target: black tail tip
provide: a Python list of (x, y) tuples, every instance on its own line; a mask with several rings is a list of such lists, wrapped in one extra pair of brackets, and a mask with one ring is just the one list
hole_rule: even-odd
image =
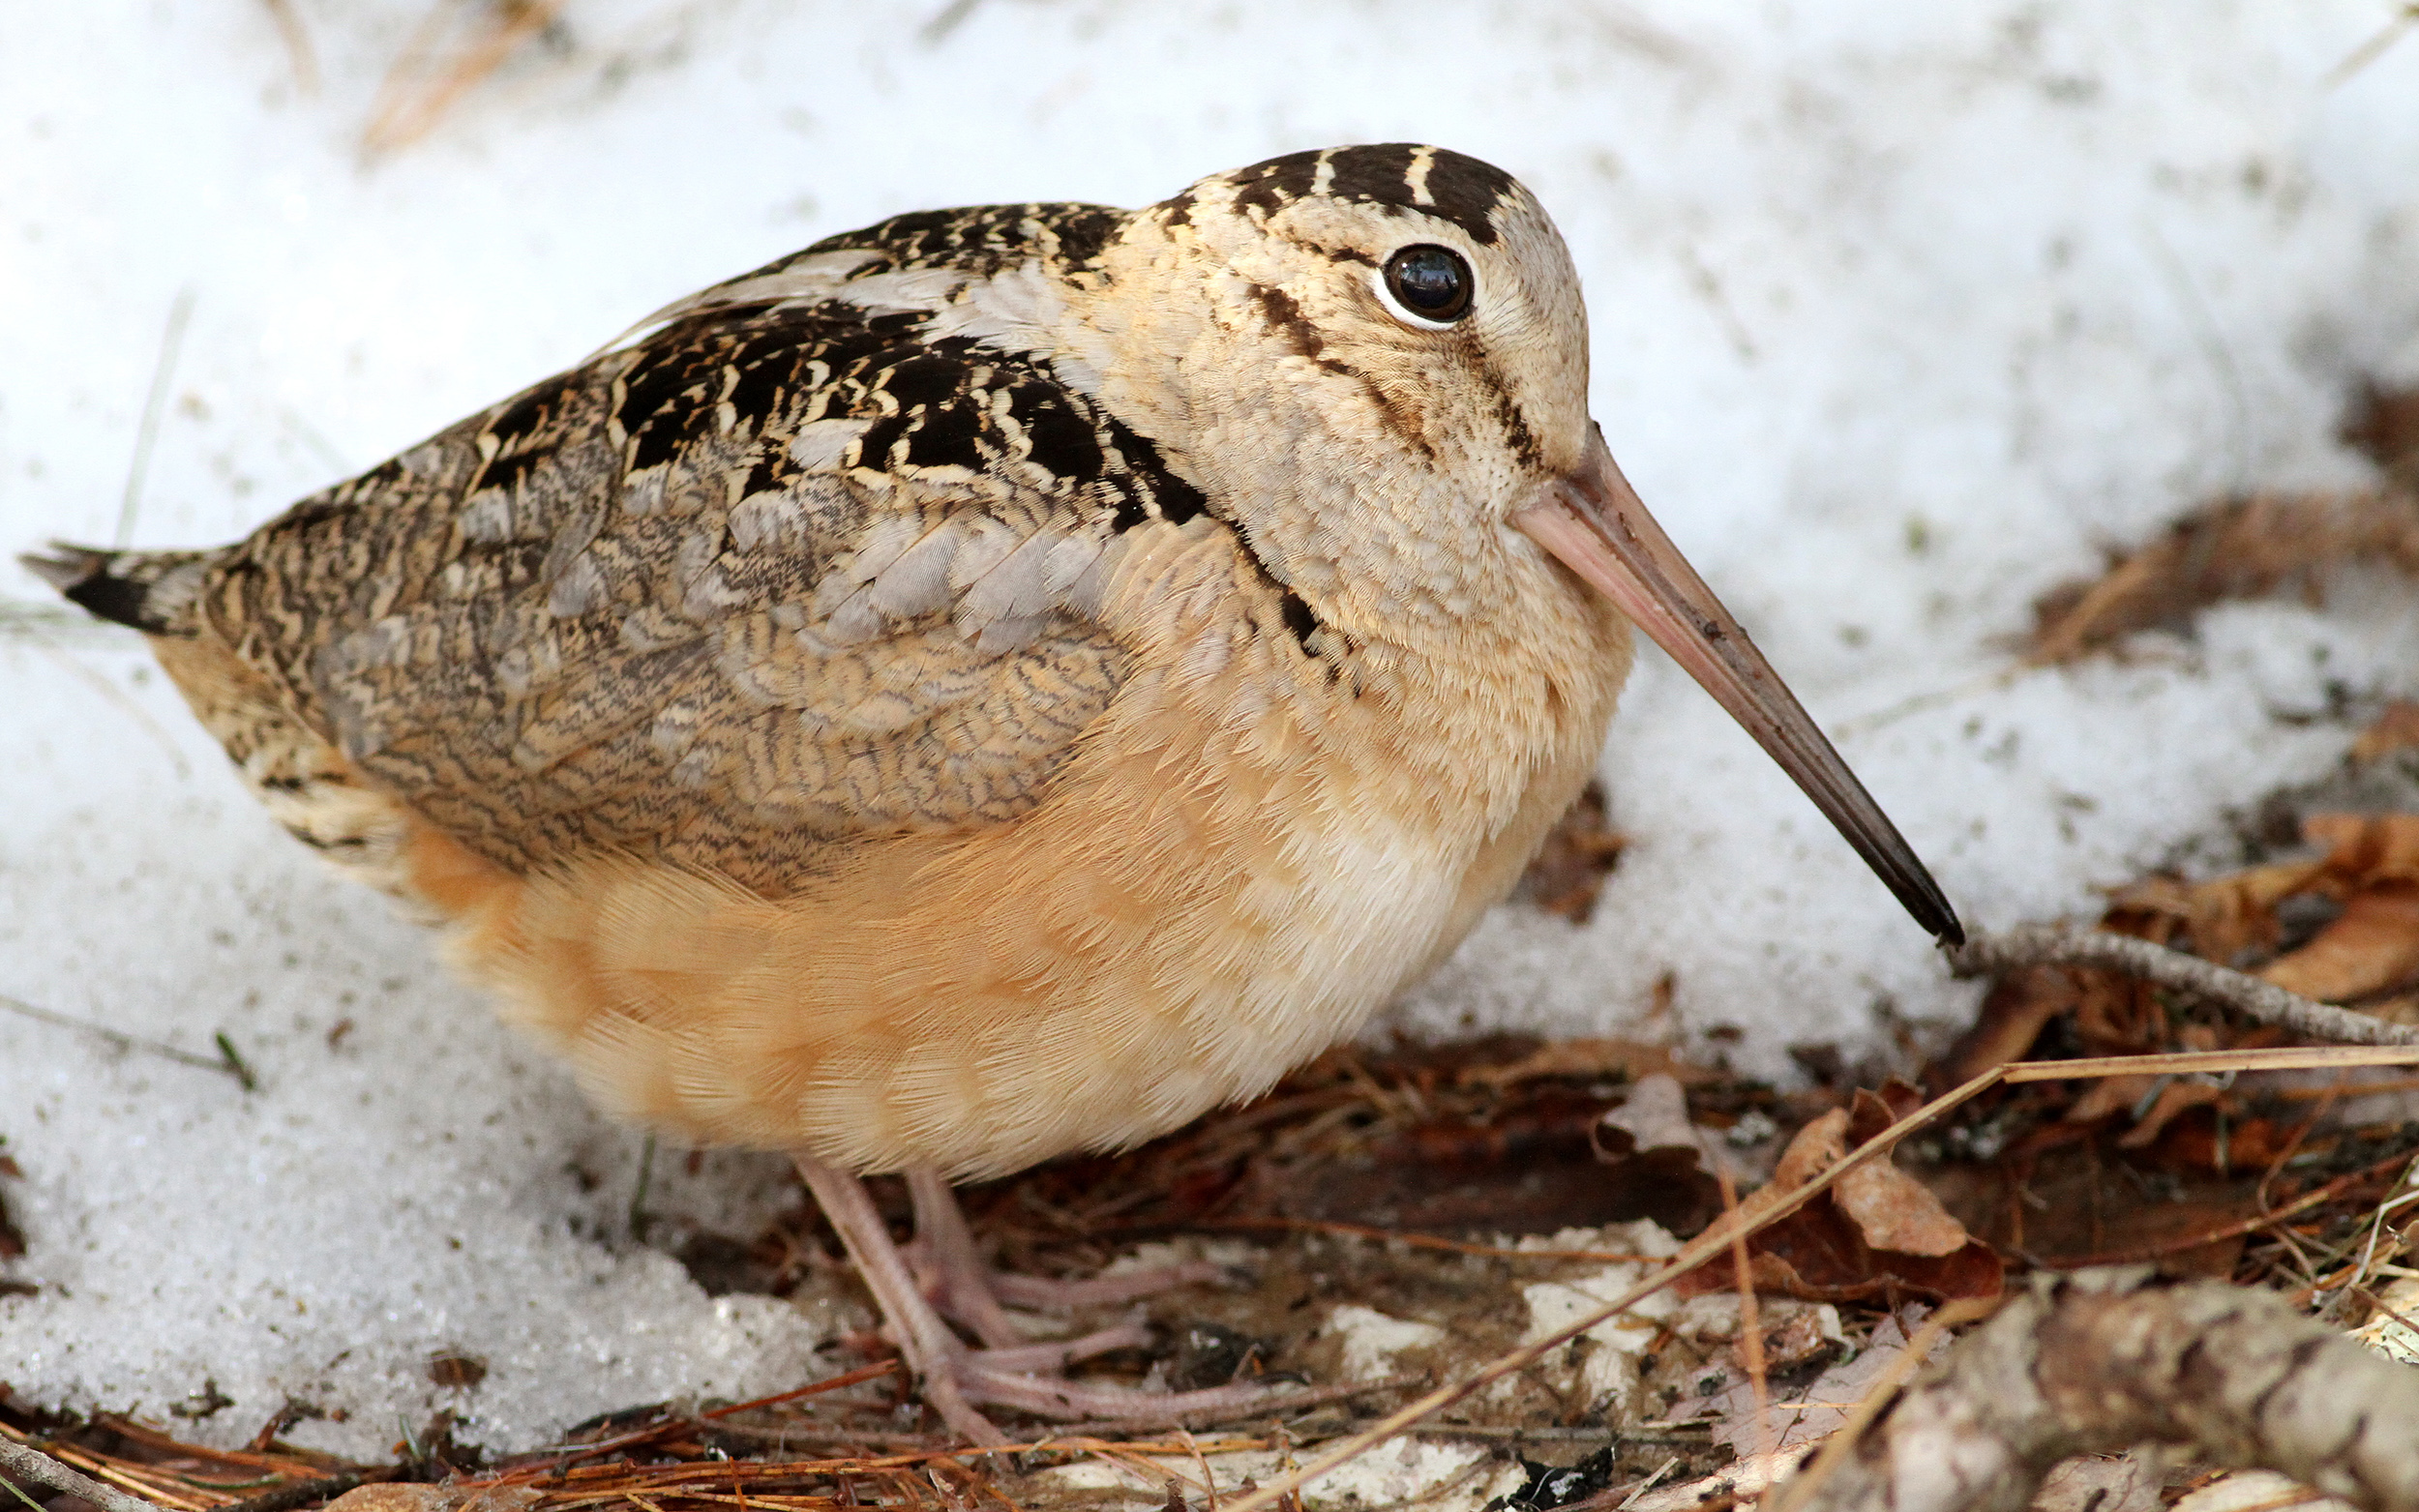
[(68, 599), (98, 618), (156, 634), (167, 628), (151, 604), (151, 584), (118, 576), (112, 571), (121, 554), (54, 541), (45, 552), (21, 553), (19, 562)]

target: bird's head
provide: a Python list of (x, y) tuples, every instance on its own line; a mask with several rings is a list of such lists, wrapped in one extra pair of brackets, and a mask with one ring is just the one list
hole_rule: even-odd
[(1211, 496), (1231, 501), (1232, 520), (1269, 570), (1329, 620), (1382, 636), (1495, 616), (1508, 584), (1549, 578), (1562, 594), (1600, 594), (1677, 660), (1786, 769), (1928, 932), (1952, 943), (1963, 937), (1955, 913), (1926, 869), (1738, 624), (1668, 540), (1623, 477), (1587, 411), (1588, 343), (1578, 278), (1564, 241), (1533, 194), (1500, 168), (1439, 147), (1385, 144), (1298, 153), (1207, 179), (1137, 214), (1102, 258), (1101, 311), (1119, 310), (1101, 378), (1112, 405), (1138, 414)]

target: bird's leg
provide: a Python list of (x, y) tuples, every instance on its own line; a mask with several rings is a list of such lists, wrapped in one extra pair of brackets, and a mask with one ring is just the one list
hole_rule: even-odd
[[(1255, 1407), (1272, 1396), (1264, 1386), (1240, 1384), (1179, 1393), (1077, 1384), (1057, 1374), (1069, 1363), (1106, 1350), (1148, 1342), (1147, 1331), (1136, 1321), (1065, 1341), (972, 1349), (957, 1339), (917, 1282), (859, 1179), (802, 1153), (793, 1159), (882, 1312), (887, 1332), (921, 1383), (926, 1399), (952, 1430), (975, 1443), (997, 1444), (1009, 1440), (973, 1404), (1005, 1405), (1049, 1417), (1175, 1421), (1189, 1413)], [(937, 1272), (958, 1269), (961, 1278), (936, 1277), (943, 1295), (955, 1298), (970, 1288), (987, 1300), (966, 1305), (969, 1326), (985, 1337), (1022, 1338), (990, 1290), (994, 1277), (975, 1256), (971, 1233), (944, 1182), (930, 1171), (910, 1178), (921, 1224), (935, 1225), (918, 1236)]]
[(982, 1261), (952, 1188), (938, 1171), (926, 1166), (906, 1172), (916, 1214), (916, 1244), (934, 1273), (927, 1285), (941, 1312), (975, 1330), (989, 1345), (1021, 1342), (1023, 1336), (1001, 1309), (1006, 1306), (1052, 1312), (1067, 1312), (1086, 1307), (1115, 1305), (1187, 1285), (1220, 1280), (1224, 1270), (1210, 1261), (1190, 1261), (1072, 1282), (993, 1269)]
[(863, 1185), (855, 1176), (800, 1153), (792, 1156), (804, 1180), (842, 1241), (881, 1314), (891, 1337), (921, 1384), (926, 1399), (952, 1431), (976, 1444), (1006, 1443), (1009, 1438), (969, 1403), (950, 1365), (967, 1351), (925, 1299)]

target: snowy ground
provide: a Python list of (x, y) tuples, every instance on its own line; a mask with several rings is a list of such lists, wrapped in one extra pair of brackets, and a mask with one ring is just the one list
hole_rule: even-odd
[[(356, 147), (377, 79), (432, 0), (297, 0), (324, 82), (302, 92), (264, 3), (16, 6), (0, 80), (0, 547), (46, 538), (213, 543), (584, 352), (668, 298), (830, 232), (909, 208), (1007, 198), (1154, 199), (1198, 175), (1306, 145), (1409, 137), (1451, 143), (1518, 171), (1557, 214), (1589, 282), (1599, 417), (1630, 477), (1788, 675), (1974, 920), (2055, 915), (2343, 751), (2330, 696), (2411, 693), (2419, 611), (2401, 583), (2352, 581), (2326, 606), (2237, 607), (2127, 663), (2016, 674), (2003, 648), (2037, 593), (2216, 490), (2359, 480), (2330, 429), (2357, 374), (2419, 378), (2419, 38), (2335, 85), (2327, 74), (2388, 20), (2387, 0), (2301, 4), (1442, 4), (800, 6), (762, 0), (572, 0), (567, 28), (462, 103), (427, 142), (366, 165)], [(582, 1110), (565, 1077), (506, 1037), (377, 900), (340, 888), (258, 815), (127, 636), (27, 613), (39, 585), (10, 572), (0, 637), (0, 994), (208, 1057), (224, 1032), (260, 1085), (0, 1010), (0, 1135), (25, 1175), (0, 1186), (31, 1247), (0, 1273), (40, 1290), (0, 1297), (0, 1379), (37, 1404), (200, 1411), (192, 1432), (241, 1440), (289, 1395), (349, 1415), (297, 1428), (303, 1441), (371, 1453), (444, 1404), (492, 1443), (529, 1443), (590, 1412), (685, 1391), (739, 1392), (793, 1382), (827, 1322), (762, 1299), (708, 1301), (666, 1256), (622, 1242), (640, 1144)], [(1924, 939), (1774, 769), (1668, 665), (1650, 659), (1627, 701), (1605, 765), (1630, 849), (1589, 928), (1506, 911), (1407, 1006), (1403, 1022), (1605, 1032), (1633, 1027), (1668, 970), (1681, 1032), (1738, 1024), (1744, 1063), (1776, 1068), (1787, 1042), (1869, 1033), (1877, 1001), (1919, 1019), (1964, 1011)], [(765, 1159), (661, 1155), (652, 1205), (742, 1230), (785, 1190)], [(187, 311), (137, 499), (127, 502), (141, 418), (178, 309)], [(443, 1347), (488, 1358), (476, 1393), (431, 1386), (421, 1362)]]

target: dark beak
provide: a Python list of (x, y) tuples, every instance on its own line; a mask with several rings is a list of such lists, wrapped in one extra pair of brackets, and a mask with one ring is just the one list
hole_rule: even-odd
[(1513, 522), (1584, 580), (1599, 590), (1698, 682), (1797, 783), (1920, 925), (1946, 945), (1963, 944), (1964, 932), (1949, 901), (1913, 850), (1745, 633), (1656, 522), (1617, 467), (1598, 430), (1592, 438), (1587, 461), (1578, 475), (1555, 483), (1540, 501), (1513, 516)]

